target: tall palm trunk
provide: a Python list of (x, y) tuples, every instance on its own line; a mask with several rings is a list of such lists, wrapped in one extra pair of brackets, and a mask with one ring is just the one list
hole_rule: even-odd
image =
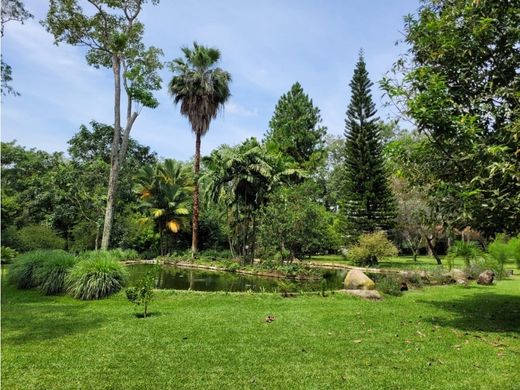
[(199, 211), (199, 186), (200, 164), (200, 160), (201, 154), (200, 150), (201, 142), (201, 132), (197, 130), (196, 135), (195, 155), (194, 168), (194, 181), (193, 204), (192, 234), (192, 257), (196, 257), (195, 256), (198, 250), (198, 233)]

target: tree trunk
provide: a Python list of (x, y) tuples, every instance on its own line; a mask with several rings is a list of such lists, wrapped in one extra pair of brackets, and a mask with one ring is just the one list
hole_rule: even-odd
[(114, 212), (120, 164), (119, 166), (119, 151), (121, 139), (121, 70), (120, 72), (121, 63), (120, 59), (114, 54), (112, 57), (112, 65), (114, 76), (114, 130), (111, 151), (111, 165), (108, 185), (107, 204), (106, 208), (101, 246), (102, 250), (108, 250), (112, 227)]
[(201, 142), (201, 136), (200, 132), (196, 132), (195, 158), (194, 165), (194, 182), (193, 205), (192, 230), (192, 257), (196, 257), (195, 256), (198, 250), (198, 233), (199, 211), (199, 184), (200, 162), (201, 154), (200, 150)]
[(428, 247), (431, 253), (436, 260), (436, 261), (438, 265), (442, 265), (441, 259), (440, 258), (436, 252), (435, 248), (432, 242), (432, 238), (431, 238), (428, 236), (426, 236), (426, 239)]

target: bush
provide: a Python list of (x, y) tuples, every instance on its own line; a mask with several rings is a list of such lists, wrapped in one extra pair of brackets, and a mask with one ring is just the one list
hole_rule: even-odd
[(398, 250), (394, 244), (388, 240), (385, 232), (375, 232), (373, 233), (363, 234), (359, 239), (358, 244), (350, 248), (348, 252), (348, 257), (355, 265), (370, 266), (376, 265), (381, 258), (392, 256), (397, 256)]
[(36, 277), (39, 267), (40, 269), (45, 264), (51, 262), (54, 258), (62, 256), (65, 252), (61, 250), (39, 250), (27, 252), (18, 256), (10, 267), (8, 275), (9, 282), (16, 287), (20, 289), (29, 289), (38, 286), (38, 280)]
[(402, 296), (401, 286), (402, 282), (400, 278), (392, 275), (381, 275), (376, 281), (376, 288), (383, 293), (388, 295), (397, 296)]
[(62, 250), (54, 250), (51, 255), (44, 259), (41, 265), (35, 269), (34, 274), (39, 290), (46, 295), (55, 295), (64, 292), (65, 288), (65, 279), (67, 275), (76, 262), (76, 257)]
[(451, 246), (447, 258), (450, 271), (453, 267), (454, 261), (455, 258), (459, 257), (463, 258), (465, 266), (469, 267), (470, 263), (478, 259), (481, 255), (481, 251), (474, 242), (469, 242), (467, 243), (463, 241), (455, 241)]
[(16, 243), (16, 249), (23, 252), (41, 249), (65, 249), (65, 240), (57, 235), (55, 231), (49, 227), (44, 225), (31, 225), (22, 228), (15, 232), (11, 233), (16, 236), (9, 238)]
[(1, 263), (4, 264), (11, 263), (14, 258), (18, 255), (17, 251), (9, 247), (1, 246), (0, 249), (0, 253)]
[(110, 259), (116, 261), (132, 260), (139, 259), (139, 255), (138, 252), (132, 249), (126, 250), (118, 248), (114, 249), (108, 250), (87, 251), (80, 254), (80, 259), (91, 259), (95, 258), (104, 259)]
[(73, 297), (84, 300), (100, 299), (108, 296), (121, 290), (126, 283), (128, 271), (119, 261), (115, 260), (109, 252), (92, 252), (87, 256), (83, 255), (81, 260), (74, 266), (66, 278), (67, 290)]
[(518, 236), (510, 239), (508, 243), (509, 250), (511, 258), (516, 262), (516, 266), (520, 269), (520, 233)]
[(488, 255), (487, 262), (495, 272), (497, 279), (501, 279), (505, 274), (504, 269), (504, 265), (507, 261), (510, 255), (510, 248), (503, 235), (497, 235), (496, 239), (488, 246)]
[(230, 250), (224, 250), (209, 249), (205, 250), (200, 253), (200, 257), (203, 259), (207, 259), (212, 261), (223, 260), (231, 259), (231, 254)]
[(155, 278), (158, 270), (155, 266), (154, 269), (150, 271), (141, 279), (137, 283), (136, 287), (130, 287), (126, 289), (126, 295), (128, 300), (138, 306), (143, 305), (143, 316), (145, 319), (148, 314), (148, 307), (154, 296)]

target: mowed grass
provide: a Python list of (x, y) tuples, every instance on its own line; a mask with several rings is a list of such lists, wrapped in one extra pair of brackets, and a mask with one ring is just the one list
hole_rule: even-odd
[[(41, 296), (37, 291), (20, 291), (2, 284), (2, 389), (244, 389), (347, 389), (518, 389), (520, 358), (520, 279), (516, 277), (488, 287), (473, 284), (466, 288), (458, 286), (431, 287), (408, 292), (400, 298), (387, 297), (377, 302), (366, 301), (336, 293), (324, 298), (317, 295), (305, 295), (285, 299), (276, 294), (210, 293), (159, 291), (151, 307), (152, 317), (136, 318), (134, 309), (122, 293), (101, 301), (78, 301), (66, 296), (54, 297)], [(269, 314), (276, 319), (271, 324), (264, 321)]]
[[(375, 268), (409, 270), (424, 270), (435, 269), (439, 267), (434, 257), (423, 255), (422, 256), (418, 256), (416, 261), (414, 261), (413, 256), (399, 256), (386, 258), (380, 261)], [(348, 265), (353, 265), (351, 262), (340, 255), (320, 255), (311, 257), (310, 261), (314, 262), (333, 263)], [(463, 258), (458, 257), (453, 260), (453, 267), (462, 269), (466, 266)], [(515, 270), (516, 266), (511, 262), (505, 263), (505, 268)], [(443, 268), (448, 268), (448, 261), (442, 255), (441, 259)], [(515, 273), (518, 274), (520, 271), (517, 270)]]

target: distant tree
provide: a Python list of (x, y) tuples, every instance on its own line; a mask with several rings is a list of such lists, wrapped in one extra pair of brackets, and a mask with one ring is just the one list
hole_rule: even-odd
[[(63, 42), (73, 45), (87, 47), (86, 57), (88, 64), (97, 68), (102, 67), (111, 69), (114, 77), (114, 123), (110, 155), (110, 169), (101, 249), (108, 249), (112, 230), (117, 192), (118, 180), (121, 168), (124, 164), (128, 145), (130, 131), (143, 107), (155, 108), (159, 104), (151, 92), (160, 89), (161, 79), (156, 71), (162, 67), (159, 57), (163, 54), (160, 49), (153, 47), (146, 48), (142, 42), (144, 26), (138, 19), (146, 0), (90, 0), (85, 3), (91, 6), (90, 11), (84, 11), (77, 0), (50, 0), (50, 7), (43, 25), (54, 37), (56, 45)], [(121, 96), (122, 88), (126, 93), (126, 123), (124, 128), (121, 123)], [(157, 4), (159, 0), (150, 0), (153, 5)]]
[[(429, 163), (430, 173), (433, 177), (430, 188), (432, 195), (436, 194), (438, 207), (457, 205), (455, 223), (462, 227), (469, 225), (489, 237), (500, 231), (514, 234), (520, 231), (520, 163), (519, 154), (520, 126), (520, 108), (518, 92), (520, 88), (520, 14), (518, 1), (500, 0), (461, 1), (443, 0), (425, 0), (416, 14), (405, 17), (404, 35), (407, 51), (396, 61), (392, 73), (382, 81), (382, 85), (406, 119), (413, 121), (419, 132), (424, 135), (430, 145)], [(450, 196), (451, 202), (442, 201)]]
[(299, 168), (311, 170), (319, 165), (325, 159), (325, 153), (324, 149), (325, 141), (326, 127), (321, 126), (322, 121), (319, 109), (313, 105), (312, 99), (306, 94), (300, 84), (297, 81), (286, 94), (282, 95), (275, 108), (273, 116), (269, 123), (269, 129), (265, 137), (265, 141), (270, 148), (280, 152), (294, 161)]
[[(4, 38), (4, 28), (6, 23), (10, 21), (17, 21), (23, 24), (26, 19), (33, 18), (33, 15), (25, 9), (23, 2), (19, 0), (2, 0), (1, 5), (1, 37)], [(1, 64), (1, 94), (4, 96), (8, 94), (17, 96), (19, 94), (9, 83), (13, 80), (12, 75), (12, 67), (4, 62), (2, 57)]]
[(382, 138), (375, 107), (372, 98), (370, 89), (372, 84), (368, 76), (364, 59), (361, 52), (350, 85), (352, 91), (350, 103), (348, 107), (345, 132), (346, 141), (345, 146), (345, 174), (342, 200), (343, 212), (347, 225), (347, 237), (354, 238), (365, 232), (372, 232), (380, 229), (385, 230), (391, 228), (395, 214), (394, 200), (389, 185), (382, 150)]
[(200, 149), (202, 136), (206, 134), (209, 129), (211, 120), (215, 119), (219, 110), (223, 108), (230, 95), (229, 85), (231, 81), (231, 75), (227, 72), (216, 66), (220, 58), (220, 51), (215, 48), (210, 48), (194, 43), (193, 49), (183, 47), (184, 58), (177, 58), (170, 63), (170, 68), (173, 74), (168, 89), (176, 105), (180, 103), (180, 110), (182, 115), (187, 117), (191, 125), (196, 138), (194, 166), (194, 180), (192, 234), (192, 252), (194, 256), (198, 250), (199, 194), (199, 183), (201, 154)]

